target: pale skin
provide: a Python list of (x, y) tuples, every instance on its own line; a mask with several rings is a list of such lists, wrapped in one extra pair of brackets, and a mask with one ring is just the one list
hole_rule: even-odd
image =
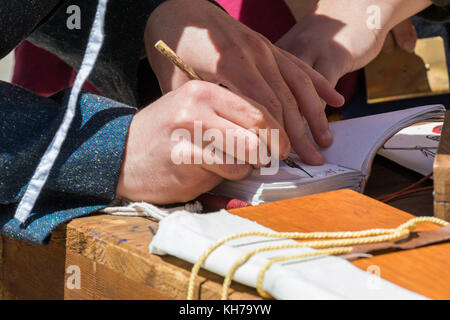
[[(336, 92), (327, 80), (299, 59), (272, 44), (260, 34), (253, 31), (210, 2), (203, 0), (169, 0), (157, 8), (151, 15), (145, 33), (145, 44), (148, 58), (157, 76), (163, 92), (169, 92), (177, 88), (189, 80), (185, 74), (177, 69), (154, 49), (154, 44), (159, 40), (165, 41), (185, 62), (196, 70), (205, 80), (225, 86), (234, 92), (255, 100), (267, 109), (287, 132), (294, 151), (308, 164), (321, 165), (325, 160), (318, 150), (331, 144), (333, 140), (323, 108), (323, 100), (333, 106), (341, 106), (344, 102), (343, 97)], [(314, 141), (308, 135), (308, 125), (311, 130)]]
[[(228, 90), (213, 84), (201, 81), (189, 81), (137, 113), (132, 120), (130, 128), (117, 189), (117, 195), (136, 201), (145, 201), (156, 204), (166, 204), (189, 201), (213, 188), (224, 179), (239, 180), (248, 176), (253, 168), (249, 160), (250, 154), (267, 145), (269, 153), (276, 143), (279, 150), (279, 160), (287, 158), (291, 148), (287, 134), (266, 108), (248, 98), (244, 98)], [(171, 155), (176, 142), (171, 139), (173, 132), (178, 129), (193, 131), (194, 121), (201, 121), (204, 131), (212, 128), (220, 130), (225, 137), (227, 129), (240, 132), (254, 137), (253, 143), (249, 143), (245, 151), (244, 164), (213, 164), (208, 164), (204, 161), (200, 164), (175, 164)], [(258, 129), (279, 130), (279, 141), (257, 139)], [(193, 157), (205, 147), (198, 148), (193, 141), (189, 141), (185, 150)], [(220, 146), (224, 152), (238, 159), (238, 153)]]
[(413, 52), (417, 41), (417, 33), (413, 24), (412, 23), (411, 19), (406, 19), (392, 29), (388, 34), (384, 43), (382, 51), (386, 52), (390, 52), (397, 46), (408, 52)]
[[(416, 37), (415, 31), (408, 18), (419, 12), (432, 4), (430, 0), (320, 0), (315, 8), (304, 16), (277, 44), (277, 45), (293, 54), (312, 67), (328, 79), (332, 85), (336, 84), (340, 77), (349, 72), (362, 68), (377, 56), (384, 44), (387, 51), (396, 44), (408, 51), (413, 51)], [(367, 8), (372, 5), (377, 5), (381, 11), (381, 29), (370, 29), (367, 25)]]
[[(343, 103), (342, 98), (333, 91), (328, 81), (309, 66), (318, 67), (309, 60), (305, 63), (285, 51), (277, 49), (257, 34), (236, 23), (216, 8), (207, 7), (199, 10), (202, 14), (197, 16), (185, 8), (182, 15), (174, 18), (177, 23), (165, 22), (165, 15), (178, 11), (169, 7), (183, 1), (207, 3), (202, 0), (169, 0), (150, 17), (145, 36), (147, 54), (166, 95), (137, 113), (131, 123), (116, 194), (134, 201), (145, 201), (157, 204), (165, 204), (188, 201), (209, 190), (225, 179), (238, 180), (247, 177), (252, 171), (251, 163), (228, 165), (175, 165), (170, 155), (174, 145), (170, 134), (177, 129), (192, 130), (194, 120), (202, 121), (204, 128), (229, 129), (253, 133), (258, 129), (278, 129), (280, 133), (278, 144), (280, 161), (287, 157), (292, 147), (307, 163), (320, 164), (324, 160), (313, 143), (306, 135), (305, 120), (309, 124), (316, 143), (321, 146), (329, 145), (333, 138), (327, 138), (328, 125), (323, 112), (323, 101), (337, 106)], [(325, 39), (315, 38), (316, 45), (330, 55), (319, 55), (315, 49), (308, 55), (324, 65), (336, 63), (330, 56), (344, 64), (340, 70), (329, 67), (334, 73), (320, 71), (329, 79), (343, 74), (362, 65), (379, 51), (389, 30), (407, 17), (429, 5), (427, 1), (416, 0), (399, 18), (396, 13), (400, 10), (394, 6), (383, 6), (393, 21), (385, 22), (380, 34), (374, 33), (365, 41), (359, 41), (357, 45), (346, 37), (357, 36), (351, 27), (342, 28), (331, 40), (342, 46), (349, 55), (337, 55), (332, 46), (327, 48), (319, 42)], [(209, 81), (226, 85), (230, 90), (203, 81), (190, 81), (154, 50), (153, 45), (159, 39), (165, 40), (191, 65)], [(316, 24), (315, 15), (327, 15), (328, 6), (310, 16), (312, 29), (320, 31)], [(186, 15), (200, 20), (193, 23), (198, 27), (187, 29), (188, 22), (182, 20)], [(351, 0), (320, 0), (330, 6), (333, 1), (342, 5)], [(337, 18), (346, 23), (352, 23), (351, 19), (344, 15)], [(293, 32), (286, 36), (285, 41), (291, 37), (296, 40), (299, 35)], [(192, 157), (201, 150), (191, 145)], [(212, 20), (202, 21), (201, 16), (214, 16)], [(247, 148), (246, 160), (254, 150)], [(294, 47), (290, 47), (292, 53), (301, 56)], [(266, 140), (270, 152), (273, 142)], [(170, 37), (180, 31), (176, 40)], [(215, 38), (215, 34), (221, 34), (224, 38)], [(261, 140), (253, 146), (260, 148)], [(225, 153), (234, 154), (229, 150), (223, 149)], [(159, 30), (154, 35), (150, 30)], [(226, 73), (229, 68), (235, 72)]]

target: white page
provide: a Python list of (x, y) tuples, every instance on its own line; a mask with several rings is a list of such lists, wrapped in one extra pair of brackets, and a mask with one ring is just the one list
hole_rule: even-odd
[(367, 159), (374, 155), (383, 142), (393, 134), (403, 128), (416, 122), (437, 116), (428, 112), (439, 111), (445, 112), (445, 108), (440, 105), (430, 105), (370, 116), (334, 122), (330, 123), (330, 129), (334, 137), (334, 143), (328, 148), (321, 151), (328, 162), (361, 171), (363, 174), (367, 174)]
[(321, 166), (311, 166), (301, 163), (297, 155), (292, 154), (291, 158), (314, 177), (311, 178), (299, 169), (291, 168), (280, 162), (279, 172), (275, 175), (260, 175), (259, 171), (254, 171), (252, 175), (246, 179), (239, 181), (226, 181), (214, 189), (213, 193), (240, 199), (255, 204), (340, 189), (347, 188), (362, 192), (369, 174), (369, 166), (376, 152), (389, 137), (406, 126), (419, 121), (437, 116), (433, 111), (439, 111), (438, 114), (443, 114), (445, 107), (436, 105), (415, 108), (377, 115), (330, 123), (330, 128), (334, 135), (335, 140), (331, 147), (322, 151), (328, 162)]
[(434, 159), (438, 149), (440, 134), (439, 128), (442, 128), (444, 122), (440, 121), (441, 122), (431, 122), (409, 127), (402, 130), (386, 142), (382, 148), (377, 153), (399, 164), (402, 166), (415, 171), (424, 175), (430, 174), (433, 170)]

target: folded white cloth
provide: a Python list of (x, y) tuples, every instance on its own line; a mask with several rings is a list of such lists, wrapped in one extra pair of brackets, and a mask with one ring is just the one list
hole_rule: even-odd
[[(332, 256), (323, 256), (312, 259), (301, 259), (288, 261), (272, 265), (267, 271), (264, 278), (263, 289), (277, 299), (427, 299), (422, 296), (395, 285), (373, 274), (359, 269), (343, 258)], [(199, 215), (183, 211), (173, 213), (160, 221), (158, 230), (149, 247), (151, 253), (161, 255), (169, 254), (194, 264), (204, 252), (219, 239), (238, 233), (252, 231), (270, 232), (274, 231), (249, 220), (245, 219), (222, 210), (216, 213)], [(246, 253), (256, 248), (295, 242), (290, 240), (256, 237), (248, 237), (230, 241), (213, 252), (205, 262), (204, 268), (215, 273), (225, 276), (233, 264)], [(237, 270), (233, 280), (255, 288), (259, 271), (270, 259), (281, 256), (299, 254), (314, 249), (306, 248), (299, 248), (265, 252), (255, 255), (244, 265)], [(377, 270), (376, 266), (372, 269)]]

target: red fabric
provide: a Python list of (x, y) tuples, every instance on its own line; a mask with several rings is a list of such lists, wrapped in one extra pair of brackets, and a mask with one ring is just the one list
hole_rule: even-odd
[(349, 102), (356, 92), (358, 84), (359, 78), (359, 73), (360, 72), (357, 71), (346, 74), (338, 81), (336, 88), (337, 91), (344, 96), (346, 102)]
[[(54, 55), (46, 51), (35, 46), (27, 41), (23, 41), (15, 51), (15, 62), (12, 83), (34, 92), (42, 96), (48, 97), (66, 88), (71, 87), (75, 78), (76, 74), (71, 67)], [(101, 94), (91, 83), (86, 83), (83, 88), (94, 93)]]
[(278, 40), (295, 25), (295, 19), (285, 2), (281, 0), (215, 0), (220, 4), (235, 18), (263, 35), (273, 42)]
[(205, 212), (214, 212), (223, 209), (229, 210), (234, 209), (245, 207), (250, 205), (248, 202), (244, 201), (223, 196), (215, 195), (207, 193), (202, 195), (196, 199), (202, 203)]

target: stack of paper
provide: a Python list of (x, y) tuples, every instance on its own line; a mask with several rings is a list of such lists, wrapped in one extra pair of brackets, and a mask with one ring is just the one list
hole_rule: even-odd
[(255, 171), (249, 178), (241, 181), (226, 181), (213, 190), (213, 193), (233, 197), (256, 204), (340, 189), (347, 188), (362, 192), (369, 176), (373, 159), (377, 152), (385, 143), (391, 137), (400, 130), (415, 123), (432, 119), (436, 119), (444, 115), (445, 109), (442, 105), (431, 105), (364, 117), (330, 123), (330, 129), (334, 136), (334, 143), (322, 152), (326, 159), (326, 163), (321, 166), (309, 166), (300, 162), (296, 156), (292, 155), (293, 160), (297, 161), (312, 177), (297, 169), (287, 167), (284, 163), (280, 163), (280, 169), (277, 174), (271, 176), (261, 175), (259, 171)]

